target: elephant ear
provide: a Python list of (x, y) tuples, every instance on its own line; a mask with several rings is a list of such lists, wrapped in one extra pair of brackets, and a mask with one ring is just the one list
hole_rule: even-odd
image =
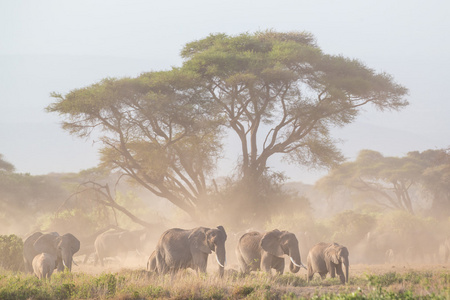
[(195, 249), (207, 254), (211, 254), (212, 251), (208, 245), (207, 239), (206, 230), (205, 228), (197, 228), (190, 234), (188, 238), (191, 250), (191, 251)]
[(39, 253), (48, 253), (52, 255), (57, 256), (57, 245), (60, 239), (60, 237), (52, 234), (44, 234), (35, 241), (33, 245), (34, 249)]
[(281, 247), (280, 241), (280, 237), (282, 233), (279, 230), (275, 229), (264, 234), (261, 240), (260, 245), (262, 249), (271, 254), (278, 257), (282, 257), (284, 256), (284, 252)]
[(219, 225), (221, 226), (217, 226), (217, 230), (218, 229), (224, 234), (225, 240), (227, 239), (227, 235), (223, 226)]
[(332, 263), (336, 264), (340, 264), (339, 254), (339, 250), (341, 246), (336, 243), (332, 243), (331, 245), (326, 248), (324, 252), (326, 258), (327, 257)]
[(67, 240), (70, 246), (72, 254), (73, 254), (79, 251), (81, 243), (80, 242), (75, 236), (70, 233), (69, 233), (62, 235), (62, 239), (63, 239)]

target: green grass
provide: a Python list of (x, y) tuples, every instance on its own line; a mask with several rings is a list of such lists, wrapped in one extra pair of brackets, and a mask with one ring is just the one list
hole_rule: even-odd
[(378, 275), (368, 274), (351, 278), (348, 285), (340, 285), (338, 278), (322, 280), (318, 277), (308, 283), (304, 276), (290, 273), (279, 276), (270, 276), (263, 273), (256, 273), (246, 276), (231, 274), (220, 279), (215, 275), (203, 274), (199, 276), (192, 272), (187, 271), (181, 272), (174, 276), (160, 276), (141, 270), (129, 270), (125, 269), (115, 273), (104, 273), (97, 275), (93, 275), (81, 273), (54, 273), (50, 281), (41, 281), (32, 275), (18, 272), (0, 271), (0, 299), (4, 300), (15, 299), (307, 299), (450, 299), (450, 272), (413, 271), (402, 274), (390, 272)]

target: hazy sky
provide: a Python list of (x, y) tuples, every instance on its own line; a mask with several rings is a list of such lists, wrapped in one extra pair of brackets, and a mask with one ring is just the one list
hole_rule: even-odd
[[(270, 29), (281, 31), (306, 31), (312, 33), (325, 53), (342, 55), (358, 59), (377, 71), (391, 73), (397, 82), (410, 89), (410, 106), (399, 112), (378, 113), (369, 109), (353, 124), (335, 131), (335, 136), (342, 140), (341, 147), (348, 158), (354, 158), (360, 149), (372, 149), (387, 155), (402, 156), (410, 151), (442, 148), (450, 146), (450, 100), (446, 89), (450, 80), (450, 19), (448, 15), (450, 3), (446, 1), (377, 0), (327, 1), (314, 0), (272, 1), (215, 1), (211, 0), (181, 1), (94, 1), (47, 1), (0, 0), (0, 153), (22, 173), (45, 174), (51, 172), (76, 172), (96, 165), (98, 144), (71, 137), (60, 128), (58, 115), (45, 113), (44, 108), (51, 103), (50, 92), (55, 91), (64, 94), (73, 89), (92, 84), (105, 77), (136, 76), (146, 71), (167, 69), (181, 64), (179, 53), (184, 44), (217, 32), (232, 34)], [(291, 179), (312, 183), (325, 172), (313, 172), (294, 166), (288, 166), (275, 159), (270, 162), (273, 167), (284, 170)], [(219, 169), (224, 176), (236, 159), (232, 143)]]

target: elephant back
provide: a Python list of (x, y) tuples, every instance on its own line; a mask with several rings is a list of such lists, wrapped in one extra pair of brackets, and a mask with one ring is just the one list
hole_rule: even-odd
[(238, 244), (237, 248), (239, 252), (241, 252), (244, 256), (256, 253), (258, 253), (259, 258), (262, 249), (260, 245), (261, 240), (263, 236), (262, 234), (256, 231), (252, 231), (254, 232), (249, 232), (242, 235), (238, 242)]

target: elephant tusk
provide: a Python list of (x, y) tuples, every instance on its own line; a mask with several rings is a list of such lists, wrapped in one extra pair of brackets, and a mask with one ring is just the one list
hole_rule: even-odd
[(74, 260), (72, 262), (75, 266), (79, 266), (78, 265)]
[(66, 265), (64, 260), (62, 260), (64, 267), (68, 268), (67, 265)]
[(306, 269), (306, 268), (303, 263), (300, 263), (300, 265), (295, 262), (291, 256), (290, 258), (291, 261), (296, 267), (301, 268), (302, 267)]
[(307, 269), (307, 268), (302, 262), (301, 265), (306, 271)]
[[(217, 262), (219, 265), (220, 266), (223, 268), (225, 268), (225, 266), (221, 264), (219, 260), (217, 254), (216, 257)], [(226, 263), (227, 262), (223, 263), (226, 264)]]

